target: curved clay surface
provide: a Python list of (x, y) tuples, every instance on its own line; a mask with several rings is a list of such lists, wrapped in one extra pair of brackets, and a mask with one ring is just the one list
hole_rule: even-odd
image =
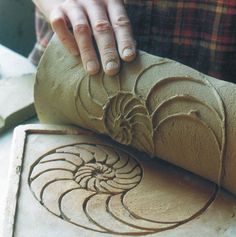
[[(79, 58), (70, 56), (56, 38), (54, 38), (43, 57), (39, 66), (35, 88), (35, 98), (38, 115), (41, 121), (45, 123), (64, 124), (74, 124), (109, 136), (120, 143), (134, 147), (154, 157), (159, 157), (225, 187), (236, 195), (236, 148), (235, 144), (236, 138), (236, 108), (235, 104), (236, 98), (236, 85), (214, 79), (198, 72), (177, 62), (140, 52), (136, 60), (131, 63), (123, 64), (120, 73), (116, 77), (110, 78), (102, 72), (95, 76), (90, 76), (85, 73)], [(129, 197), (124, 197), (124, 203), (129, 202)], [(183, 220), (188, 217), (182, 216)]]

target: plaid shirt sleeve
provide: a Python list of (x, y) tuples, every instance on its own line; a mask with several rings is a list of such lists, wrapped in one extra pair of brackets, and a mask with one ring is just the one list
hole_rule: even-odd
[(37, 40), (32, 51), (31, 52), (28, 58), (34, 65), (37, 65), (49, 42), (53, 35), (53, 32), (50, 25), (46, 20), (43, 14), (37, 9), (36, 8), (35, 15), (35, 22), (36, 40)]
[[(236, 83), (236, 0), (177, 0), (125, 0), (126, 8), (133, 27), (135, 38), (138, 44), (138, 48), (148, 52), (152, 54), (173, 59), (207, 74), (223, 80), (230, 81)], [(42, 30), (37, 29), (38, 42), (35, 49), (42, 52), (35, 54), (40, 56), (52, 34), (45, 31), (46, 27), (50, 32), (49, 28), (41, 24)], [(40, 22), (40, 18), (36, 16), (36, 21)]]

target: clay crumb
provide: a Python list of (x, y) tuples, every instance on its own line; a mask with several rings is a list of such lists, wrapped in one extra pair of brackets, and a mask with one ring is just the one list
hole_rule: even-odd
[(190, 110), (188, 114), (189, 115), (193, 117), (199, 118), (200, 116), (199, 111), (197, 110)]
[(21, 166), (17, 166), (16, 169), (16, 173), (17, 175), (21, 173)]

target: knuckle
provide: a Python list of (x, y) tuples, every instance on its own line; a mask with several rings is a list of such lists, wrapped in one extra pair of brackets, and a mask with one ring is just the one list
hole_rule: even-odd
[(69, 37), (68, 36), (64, 36), (60, 38), (61, 42), (66, 45), (70, 45), (71, 43), (71, 41)]
[(106, 47), (108, 48), (104, 48), (101, 52), (101, 56), (104, 58), (109, 59), (117, 59), (118, 57), (118, 56), (115, 49), (113, 48), (112, 48)]
[(81, 55), (83, 55), (85, 57), (89, 56), (94, 55), (93, 49), (91, 47), (87, 46), (85, 47), (80, 47), (80, 51)]
[(63, 25), (64, 25), (64, 17), (62, 16), (57, 16), (53, 17), (53, 15), (50, 20), (50, 22), (52, 26), (54, 29), (59, 27)]
[(64, 24), (64, 18), (62, 17), (54, 17), (56, 18), (52, 18), (51, 21), (51, 25), (55, 28), (63, 24)]
[(106, 44), (102, 45), (102, 50), (101, 48), (102, 52), (116, 52), (116, 47), (114, 43), (112, 42), (108, 42), (110, 43), (104, 43)]
[(86, 23), (80, 23), (76, 24), (74, 27), (73, 25), (73, 30), (74, 34), (89, 33), (90, 33), (90, 28), (88, 24)]
[(109, 21), (103, 20), (97, 20), (94, 25), (94, 31), (97, 33), (106, 32), (110, 32), (111, 30), (111, 23), (110, 25)]
[(108, 40), (106, 41), (102, 44), (102, 47), (105, 49), (115, 50), (116, 48), (116, 44), (114, 40)]
[(130, 23), (129, 18), (123, 15), (119, 16), (115, 21), (115, 26), (130, 26)]

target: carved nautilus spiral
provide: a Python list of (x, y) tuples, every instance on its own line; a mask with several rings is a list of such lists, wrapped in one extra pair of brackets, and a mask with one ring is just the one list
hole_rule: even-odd
[[(187, 183), (185, 188), (186, 177), (177, 176), (181, 181), (179, 193), (181, 200), (178, 202), (185, 203), (195, 199), (196, 191), (199, 189), (204, 192), (204, 198), (201, 197), (198, 202), (193, 202), (186, 213), (176, 215), (179, 206), (174, 203), (168, 205), (169, 211), (162, 210), (166, 198), (162, 199), (161, 189), (157, 190), (159, 194), (155, 194), (155, 186), (158, 187), (158, 183), (161, 178), (154, 180), (155, 185), (151, 184), (152, 180), (147, 176), (152, 173), (151, 169), (145, 171), (145, 165), (140, 165), (133, 155), (125, 151), (106, 144), (79, 143), (56, 148), (38, 158), (33, 164), (30, 169), (28, 181), (31, 190), (36, 199), (50, 212), (56, 216), (74, 225), (98, 232), (129, 235), (140, 235), (153, 233), (173, 228), (187, 222), (207, 208), (213, 200), (214, 186), (206, 186), (204, 189), (205, 184), (197, 183), (191, 186)], [(145, 192), (138, 189), (148, 188), (152, 185), (154, 194), (147, 190), (145, 198)], [(190, 190), (189, 195), (185, 192), (181, 192), (181, 189)], [(140, 207), (144, 208), (145, 211), (140, 214)], [(151, 206), (152, 211), (146, 206)], [(157, 213), (162, 213), (162, 218)], [(144, 174), (147, 180), (143, 179)], [(163, 191), (167, 193), (168, 189)]]
[[(234, 178), (233, 165), (225, 166), (226, 157), (234, 153), (231, 143), (233, 132), (227, 136), (226, 123), (230, 124), (234, 123), (231, 96), (227, 97), (227, 92), (233, 88), (229, 93), (233, 95), (234, 88), (224, 82), (217, 82), (212, 78), (177, 62), (145, 53), (140, 51), (135, 61), (123, 64), (118, 75), (110, 77), (101, 72), (94, 76), (89, 76), (84, 70), (80, 59), (70, 56), (65, 50), (57, 38), (54, 38), (45, 53), (39, 67), (35, 89), (35, 102), (38, 115), (41, 121), (46, 123), (71, 124), (92, 130), (98, 133), (105, 134), (118, 142), (145, 152), (152, 157), (158, 157), (216, 183), (220, 186), (222, 184), (230, 190), (236, 190), (235, 186), (231, 182)], [(230, 169), (229, 176), (222, 177), (225, 169)], [(230, 146), (227, 147), (226, 141), (230, 141)], [(229, 114), (224, 111), (229, 107)]]
[[(182, 167), (192, 171), (219, 184), (220, 184), (222, 176), (221, 172), (223, 161), (223, 155), (225, 147), (225, 114), (223, 102), (219, 94), (210, 82), (202, 75), (196, 73), (196, 77), (171, 75), (160, 78), (160, 75), (155, 74), (158, 70), (160, 64), (168, 63), (162, 58), (159, 63), (155, 63), (143, 68), (134, 78), (124, 81), (125, 76), (121, 74), (112, 79), (103, 74), (97, 77), (85, 76), (78, 81), (75, 104), (77, 109), (78, 121), (78, 125), (94, 130), (98, 132), (107, 134), (120, 143), (134, 147), (141, 151), (144, 151), (151, 156), (158, 156), (177, 165), (181, 163)], [(153, 73), (153, 77), (158, 76), (159, 80), (151, 80), (147, 85), (146, 81)], [(207, 146), (202, 140), (203, 134), (208, 142)], [(178, 153), (183, 153), (180, 159)], [(206, 98), (201, 94), (207, 94)], [(207, 149), (210, 145), (211, 149)]]
[[(148, 111), (145, 106), (144, 103), (130, 93), (119, 92), (114, 96), (110, 98), (105, 106), (105, 112), (103, 116), (104, 123), (108, 133), (110, 134), (113, 139), (117, 141), (126, 145), (131, 145), (131, 144), (135, 147), (140, 147), (141, 150), (151, 153), (153, 152), (152, 131), (152, 125), (150, 117)], [(139, 135), (145, 138), (143, 139), (138, 139)]]

